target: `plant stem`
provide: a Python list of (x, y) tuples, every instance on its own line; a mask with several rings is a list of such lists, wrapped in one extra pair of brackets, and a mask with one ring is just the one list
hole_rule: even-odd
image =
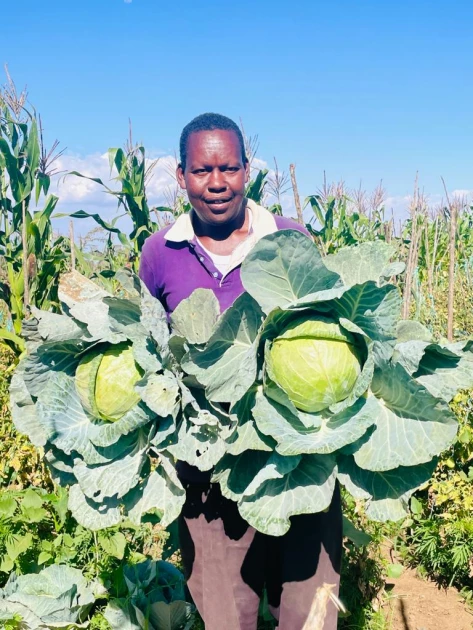
[(416, 176), (414, 191), (414, 196), (411, 205), (411, 234), (406, 270), (404, 291), (403, 300), (403, 309), (402, 313), (403, 319), (408, 319), (410, 310), (411, 295), (414, 271), (417, 263), (418, 247), (418, 218), (417, 213), (419, 202), (418, 179), (417, 173)]
[(70, 239), (70, 243), (71, 265), (71, 270), (75, 270), (76, 261), (75, 258), (75, 253), (74, 232), (74, 226), (73, 221), (71, 218), (69, 227)]
[(25, 199), (22, 202), (22, 249), (23, 247), (22, 256), (24, 287), (23, 301), (24, 307), (24, 314), (26, 317), (27, 310), (29, 306), (29, 288), (28, 265), (28, 243), (27, 238), (26, 215), (26, 208)]
[(456, 203), (451, 204), (443, 177), (442, 179), (450, 212), (449, 250), (449, 268), (448, 291), (448, 309), (447, 332), (447, 338), (449, 342), (453, 342), (454, 309), (454, 287), (455, 265), (455, 253), (456, 231), (457, 207)]
[(295, 170), (295, 165), (290, 163), (290, 173), (293, 191), (298, 221), (302, 225), (306, 224), (304, 222), (302, 210), (301, 205), (297, 184)]

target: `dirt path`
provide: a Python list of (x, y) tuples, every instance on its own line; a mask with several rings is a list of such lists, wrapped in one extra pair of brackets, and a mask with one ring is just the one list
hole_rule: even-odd
[(391, 622), (390, 630), (473, 630), (473, 614), (470, 613), (456, 590), (452, 588), (447, 591), (441, 590), (433, 583), (419, 578), (414, 570), (406, 569), (399, 578), (388, 579), (388, 584), (392, 585), (384, 609), (386, 616)]

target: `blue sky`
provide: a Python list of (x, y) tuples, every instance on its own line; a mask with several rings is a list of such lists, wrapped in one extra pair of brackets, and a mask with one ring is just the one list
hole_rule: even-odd
[[(344, 178), (348, 185), (373, 188), (381, 178), (394, 205), (411, 192), (417, 169), (420, 183), (435, 201), (442, 191), (442, 174), (450, 191), (473, 189), (472, 157), (473, 135), (473, 55), (471, 51), (472, 2), (460, 1), (320, 1), (242, 0), (233, 4), (214, 0), (169, 2), (157, 0), (42, 0), (3, 1), (0, 62), (7, 62), (18, 87), (27, 83), (30, 99), (42, 115), (48, 139), (58, 138), (75, 160), (89, 165), (110, 146), (122, 145), (127, 135), (128, 117), (132, 119), (135, 137), (155, 154), (171, 155), (177, 147), (181, 128), (195, 115), (212, 109), (243, 121), (247, 134), (259, 136), (258, 157), (271, 164), (274, 155), (283, 169), (296, 162), (301, 197), (314, 192), (322, 183), (324, 169), (329, 179)], [(87, 196), (70, 200), (85, 205), (89, 200)]]

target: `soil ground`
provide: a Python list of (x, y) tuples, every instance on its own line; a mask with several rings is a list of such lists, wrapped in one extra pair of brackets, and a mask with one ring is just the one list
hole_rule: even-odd
[(434, 583), (420, 578), (413, 569), (405, 569), (402, 575), (398, 578), (388, 578), (387, 599), (383, 609), (387, 619), (391, 621), (390, 630), (473, 630), (473, 615), (463, 601), (456, 589), (451, 588), (446, 591), (440, 588)]

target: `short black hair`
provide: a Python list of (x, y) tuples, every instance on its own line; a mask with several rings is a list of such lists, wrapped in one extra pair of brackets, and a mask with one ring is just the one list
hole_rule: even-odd
[(245, 149), (245, 145), (242, 133), (239, 127), (234, 121), (227, 117), (216, 113), (205, 113), (196, 117), (187, 124), (182, 131), (180, 138), (180, 165), (184, 171), (186, 167), (187, 155), (187, 148), (188, 140), (190, 135), (197, 132), (219, 130), (232, 131), (237, 135), (241, 149), (243, 163), (246, 164), (248, 160)]

